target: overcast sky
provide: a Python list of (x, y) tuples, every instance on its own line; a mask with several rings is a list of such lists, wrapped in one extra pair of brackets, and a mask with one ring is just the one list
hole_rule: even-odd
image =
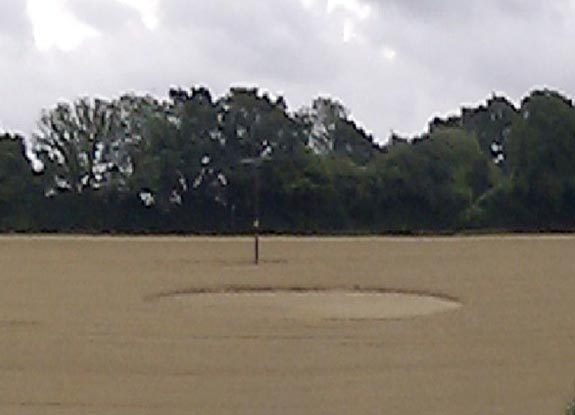
[(116, 96), (124, 92), (148, 92), (162, 97), (170, 86), (206, 85), (218, 96), (234, 85), (257, 85), (274, 94), (283, 94), (292, 109), (297, 109), (319, 95), (328, 95), (340, 99), (350, 110), (355, 120), (383, 141), (391, 130), (409, 134), (422, 131), (431, 116), (449, 114), (465, 104), (474, 104), (485, 99), (493, 92), (503, 93), (516, 101), (534, 87), (547, 86), (573, 96), (575, 92), (575, 0), (173, 0), (0, 0), (0, 127), (31, 133), (42, 109), (83, 95)]

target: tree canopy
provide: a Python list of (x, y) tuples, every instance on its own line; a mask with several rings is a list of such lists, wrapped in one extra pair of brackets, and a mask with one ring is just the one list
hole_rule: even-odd
[(81, 98), (69, 103), (60, 103), (42, 113), (36, 131), (30, 138), (6, 133), (0, 136), (0, 225), (3, 231), (124, 232), (242, 233), (251, 230), (255, 199), (255, 175), (260, 175), (259, 194), (264, 232), (313, 233), (451, 232), (484, 229), (509, 230), (571, 230), (575, 225), (575, 108), (570, 99), (552, 90), (537, 90), (529, 94), (517, 107), (504, 97), (494, 96), (476, 108), (463, 108), (458, 116), (431, 119), (428, 130), (419, 137), (403, 138), (393, 134), (383, 145), (356, 123), (343, 103), (328, 97), (318, 97), (307, 107), (291, 112), (282, 96), (274, 97), (255, 88), (234, 88), (217, 98), (205, 87), (170, 90), (165, 100), (146, 95), (123, 95), (115, 99)]

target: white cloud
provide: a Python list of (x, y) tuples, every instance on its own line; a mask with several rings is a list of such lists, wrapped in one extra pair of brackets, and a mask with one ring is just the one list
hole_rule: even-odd
[(98, 32), (94, 29), (77, 19), (66, 7), (65, 0), (28, 0), (27, 7), (28, 14), (33, 26), (33, 32), (36, 45), (41, 51), (46, 51), (52, 48), (57, 48), (63, 51), (71, 51), (77, 48), (88, 38), (98, 36)]
[(301, 4), (307, 9), (311, 9), (315, 4), (315, 0), (300, 0)]
[(384, 46), (381, 51), (384, 58), (389, 61), (393, 61), (395, 60), (397, 56), (397, 51), (392, 48), (388, 46)]
[(160, 0), (116, 0), (121, 3), (125, 4), (138, 10), (141, 15), (142, 20), (148, 29), (152, 30), (158, 27), (159, 23), (159, 16), (158, 18), (160, 3), (159, 5)]
[(371, 14), (371, 6), (365, 3), (360, 0), (327, 0), (326, 9), (328, 13), (332, 13), (337, 10), (341, 9), (348, 13), (352, 15), (356, 18), (360, 20), (364, 20), (368, 18)]
[(342, 28), (341, 38), (344, 43), (349, 43), (353, 41), (361, 42), (364, 40), (361, 34), (358, 30), (358, 25), (363, 21), (369, 18), (371, 14), (371, 6), (359, 0), (327, 0), (325, 7), (326, 12), (339, 20)]
[(343, 28), (343, 34), (342, 36), (345, 43), (351, 42), (353, 39), (357, 37), (357, 35), (355, 31), (355, 27), (354, 22), (348, 19), (349, 20), (345, 20)]

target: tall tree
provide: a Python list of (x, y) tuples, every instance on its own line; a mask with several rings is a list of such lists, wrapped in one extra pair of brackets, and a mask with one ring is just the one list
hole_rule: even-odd
[(380, 177), (381, 189), (378, 205), (380, 209), (381, 219), (387, 228), (398, 230), (433, 229), (447, 229), (459, 226), (463, 215), (479, 196), (492, 186), (489, 162), (474, 137), (461, 128), (444, 128), (435, 130), (431, 135), (414, 142), (393, 146), (378, 162), (377, 173)]
[(508, 143), (515, 123), (519, 117), (519, 112), (510, 101), (503, 97), (493, 95), (486, 103), (473, 108), (462, 108), (460, 116), (454, 116), (444, 119), (435, 117), (430, 123), (429, 130), (432, 133), (437, 130), (448, 128), (462, 128), (473, 135), (478, 141), (481, 149), (485, 154), (490, 156), (493, 162), (505, 173), (509, 173), (508, 164)]
[(13, 134), (0, 134), (0, 230), (34, 230), (34, 209), (41, 198), (40, 187), (26, 154), (26, 147), (23, 137)]
[(157, 103), (153, 98), (147, 97), (124, 96), (114, 101), (83, 98), (71, 103), (60, 103), (53, 109), (43, 113), (38, 126), (38, 130), (33, 137), (33, 147), (35, 155), (43, 164), (48, 194), (53, 195), (63, 192), (71, 192), (80, 194), (88, 190), (101, 190), (116, 191), (124, 187), (133, 172), (132, 151), (140, 141), (147, 128), (147, 117), (157, 111)]
[(318, 155), (335, 155), (347, 157), (359, 164), (365, 165), (374, 158), (380, 149), (375, 143), (372, 137), (350, 119), (349, 111), (339, 102), (329, 98), (319, 97), (314, 100), (311, 107), (302, 109), (298, 114), (299, 121), (304, 127), (308, 137), (308, 146)]
[(544, 90), (534, 92), (523, 101), (521, 108), (521, 119), (516, 122), (510, 140), (510, 166), (515, 197), (523, 198), (535, 215), (545, 222), (568, 218), (575, 210), (575, 139), (575, 107), (570, 100), (555, 92)]

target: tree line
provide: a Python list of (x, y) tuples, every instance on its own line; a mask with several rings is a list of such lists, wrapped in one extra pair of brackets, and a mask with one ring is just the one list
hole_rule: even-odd
[[(252, 229), (256, 199), (259, 199), (262, 230), (269, 233), (405, 233), (497, 230), (502, 231), (569, 231), (575, 229), (575, 107), (570, 99), (550, 89), (531, 92), (517, 107), (504, 97), (494, 96), (478, 107), (462, 109), (458, 116), (431, 119), (427, 132), (415, 137), (392, 136), (382, 145), (353, 121), (344, 105), (331, 98), (317, 98), (306, 108), (290, 112), (283, 97), (273, 97), (254, 88), (234, 88), (217, 99), (204, 87), (188, 89), (171, 89), (167, 99), (128, 94), (115, 99), (83, 98), (43, 111), (35, 133), (29, 137), (8, 133), (0, 135), (0, 230), (5, 232), (244, 233)], [(256, 172), (260, 179), (256, 190)]]

